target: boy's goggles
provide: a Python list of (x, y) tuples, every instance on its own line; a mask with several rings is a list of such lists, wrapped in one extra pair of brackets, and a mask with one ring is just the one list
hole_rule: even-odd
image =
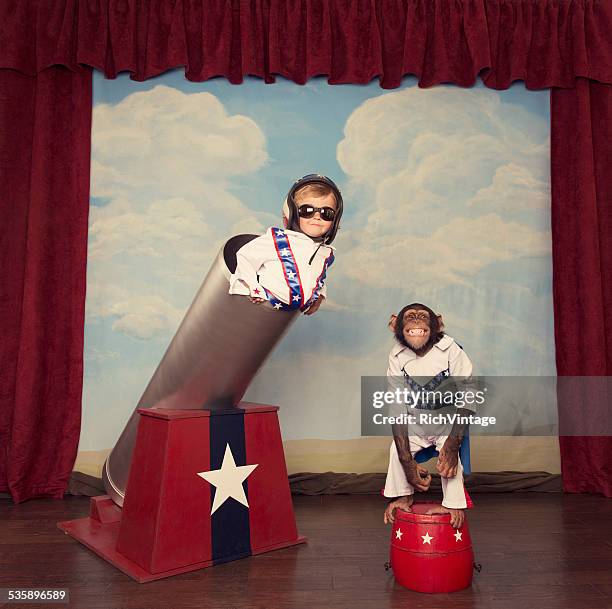
[(298, 213), (299, 217), (308, 219), (313, 217), (316, 212), (319, 212), (321, 219), (325, 221), (332, 221), (335, 217), (337, 211), (330, 207), (316, 207), (310, 204), (303, 204), (298, 207)]

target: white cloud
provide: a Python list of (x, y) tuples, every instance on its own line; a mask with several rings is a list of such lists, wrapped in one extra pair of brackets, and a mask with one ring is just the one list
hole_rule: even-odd
[(242, 232), (264, 232), (261, 216), (251, 211), (230, 190), (232, 180), (239, 176), (257, 171), (267, 160), (266, 142), (262, 131), (254, 121), (242, 115), (228, 115), (220, 101), (209, 93), (187, 94), (167, 86), (158, 86), (149, 91), (133, 93), (115, 105), (99, 104), (94, 109), (92, 145), (92, 196), (107, 199), (107, 205), (92, 207), (90, 217), (87, 315), (89, 320), (101, 317), (112, 317), (114, 331), (145, 340), (168, 332), (178, 324), (186, 306), (204, 277), (223, 242), (232, 235)]
[(203, 220), (203, 215), (189, 200), (173, 198), (162, 201), (156, 201), (141, 212), (135, 211), (132, 205), (122, 199), (117, 199), (106, 207), (92, 210), (92, 219), (90, 229), (89, 259), (93, 261), (109, 260), (115, 256), (141, 255), (156, 258), (162, 258), (171, 253), (180, 257), (194, 250), (198, 244), (207, 243), (218, 238), (217, 233)]
[(100, 349), (92, 347), (85, 350), (84, 354), (84, 358), (87, 363), (100, 363), (104, 362), (108, 360), (115, 360), (120, 358), (120, 353), (116, 351), (107, 349)]
[(354, 248), (348, 255), (338, 259), (337, 267), (338, 273), (376, 288), (391, 287), (410, 287), (422, 289), (430, 283), (462, 283), (489, 264), (510, 260), (516, 257), (548, 255), (550, 242), (524, 224), (503, 221), (498, 214), (488, 214), (474, 218), (455, 217), (426, 236), (412, 236), (408, 227), (406, 236), (390, 235), (380, 235)]
[(140, 292), (137, 288), (132, 290), (110, 283), (97, 282), (93, 285), (88, 293), (86, 307), (88, 321), (94, 321), (101, 318), (109, 318), (113, 320), (112, 328), (134, 338), (146, 340), (161, 334), (172, 334), (178, 327), (184, 313), (183, 309), (175, 307), (158, 294), (154, 293), (155, 286), (150, 286), (146, 292)]
[(113, 304), (111, 314), (116, 315), (117, 319), (113, 324), (113, 329), (139, 339), (148, 339), (158, 334), (176, 330), (182, 318), (184, 311), (173, 307), (160, 297), (143, 296), (139, 295)]
[(549, 184), (535, 176), (529, 168), (513, 163), (497, 167), (491, 183), (487, 186), (478, 190), (473, 198), (467, 202), (469, 206), (493, 209), (509, 213), (524, 209), (548, 209), (550, 202), (550, 191)]
[(210, 93), (186, 94), (176, 89), (160, 85), (149, 91), (133, 93), (116, 105), (100, 104), (94, 107), (92, 137), (93, 179), (92, 196), (114, 196), (141, 185), (157, 194), (156, 198), (179, 196), (184, 197), (204, 197), (211, 183), (224, 185), (228, 178), (257, 170), (266, 162), (267, 156), (264, 134), (252, 119), (241, 115), (229, 116), (220, 101)]
[(482, 90), (464, 90), (448, 87), (424, 91), (414, 87), (382, 95), (364, 102), (347, 120), (344, 139), (338, 144), (337, 159), (350, 178), (348, 190), (369, 212), (358, 229), (343, 231), (337, 243), (349, 244), (337, 265), (343, 275), (380, 287), (401, 287), (402, 283), (464, 282), (489, 264), (525, 257), (544, 256), (550, 252), (550, 236), (547, 225), (538, 214), (525, 218), (525, 213), (537, 211), (542, 215), (548, 204), (548, 176), (545, 161), (546, 130), (531, 114), (519, 106), (502, 103), (499, 93)]

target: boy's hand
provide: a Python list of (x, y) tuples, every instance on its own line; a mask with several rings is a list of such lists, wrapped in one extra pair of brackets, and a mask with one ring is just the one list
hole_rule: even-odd
[(266, 302), (266, 299), (258, 297), (255, 297), (249, 296), (249, 299), (252, 303), (257, 304), (261, 304), (264, 302)]
[(309, 308), (304, 311), (305, 316), (306, 315), (311, 315), (315, 313), (319, 308), (321, 305), (324, 298), (323, 296), (319, 296), (317, 300), (311, 304)]

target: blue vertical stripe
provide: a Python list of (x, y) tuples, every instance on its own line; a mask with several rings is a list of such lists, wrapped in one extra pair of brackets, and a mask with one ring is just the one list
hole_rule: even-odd
[[(248, 508), (230, 497), (217, 510), (211, 517), (212, 557), (214, 564), (218, 564), (239, 558), (251, 555), (249, 516)], [(244, 412), (233, 410), (234, 414), (223, 414), (212, 411), (210, 419), (210, 450), (211, 470), (220, 469), (227, 445), (229, 444), (237, 466), (246, 465), (246, 454), (244, 420)], [(247, 498), (248, 494), (247, 480), (243, 484)], [(211, 508), (216, 488), (212, 487)]]

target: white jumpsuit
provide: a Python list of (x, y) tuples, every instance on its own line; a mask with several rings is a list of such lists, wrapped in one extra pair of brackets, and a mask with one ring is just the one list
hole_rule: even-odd
[[(237, 268), (230, 278), (229, 293), (262, 298), (266, 298), (266, 289), (274, 298), (289, 305), (291, 301), (289, 282), (294, 282), (302, 296), (302, 302), (306, 303), (312, 296), (315, 288), (320, 296), (326, 297), (325, 271), (333, 260), (333, 247), (316, 242), (304, 233), (271, 227), (262, 235), (247, 243), (237, 251)], [(286, 271), (281, 260), (285, 257), (290, 257), (297, 267), (295, 271)]]

